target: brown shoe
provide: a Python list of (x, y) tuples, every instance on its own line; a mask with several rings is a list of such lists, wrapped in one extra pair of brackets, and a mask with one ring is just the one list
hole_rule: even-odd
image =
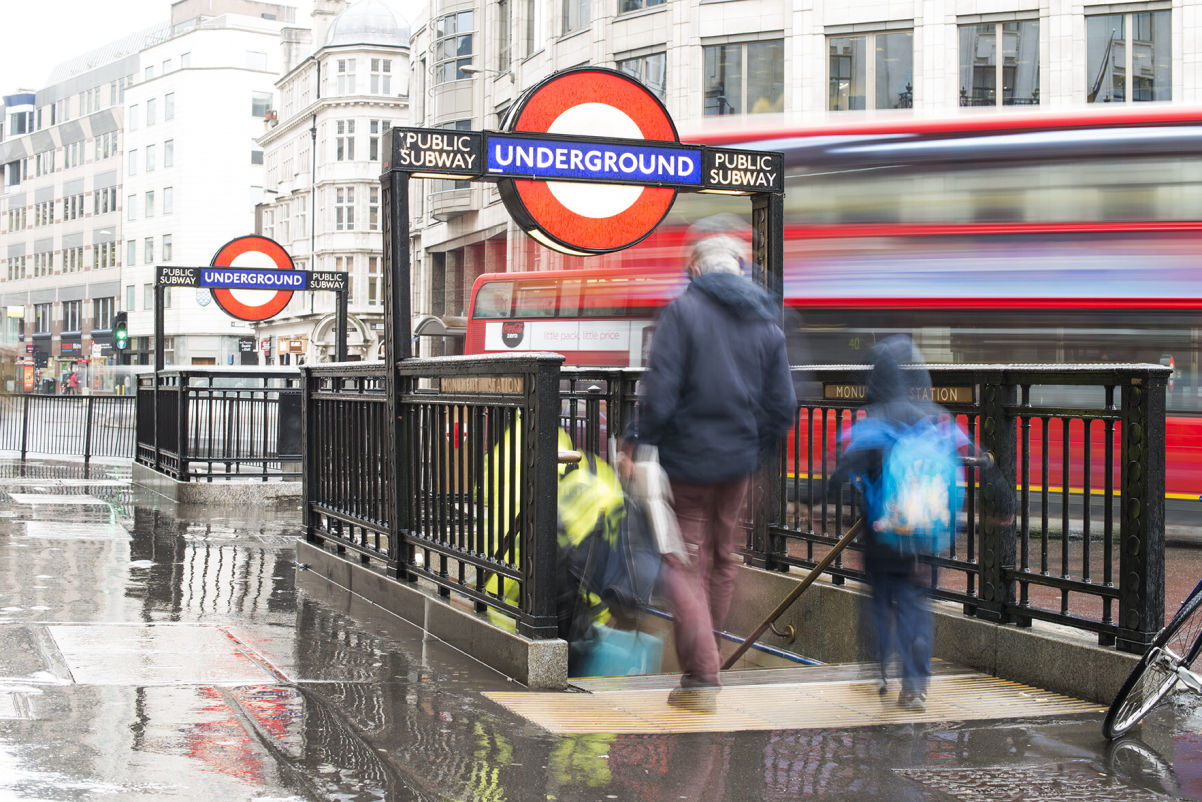
[(706, 686), (708, 687), (675, 688), (669, 694), (667, 702), (670, 706), (699, 713), (715, 713), (717, 695), (720, 689), (716, 686)]

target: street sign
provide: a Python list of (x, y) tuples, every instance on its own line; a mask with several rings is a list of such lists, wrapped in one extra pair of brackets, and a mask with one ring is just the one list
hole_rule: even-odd
[(194, 287), (214, 289), (286, 290), (291, 291), (317, 290), (344, 291), (347, 285), (347, 274), (343, 272), (260, 269), (242, 268), (182, 267), (158, 267), (156, 282), (163, 287)]
[[(612, 180), (625, 172), (632, 184), (603, 185), (543, 180), (503, 179), (497, 186), (507, 209), (519, 225), (543, 244), (570, 253), (605, 253), (629, 247), (649, 235), (669, 211), (677, 191), (667, 186), (649, 186), (632, 171), (619, 168), (619, 161), (638, 167), (638, 153), (607, 142), (607, 154), (598, 157), (605, 178)], [(605, 132), (608, 137), (638, 141), (630, 143), (656, 152), (643, 155), (667, 155), (671, 164), (690, 161), (688, 175), (695, 180), (700, 176), (700, 152), (680, 151), (677, 130), (662, 102), (641, 83), (620, 71), (598, 68), (584, 68), (557, 73), (541, 82), (514, 104), (501, 127), (508, 133), (581, 135), (585, 136)], [(576, 152), (586, 175), (593, 173), (585, 153)], [(565, 151), (566, 164), (571, 168), (574, 155)], [(489, 158), (497, 156), (490, 137)]]
[[(226, 284), (220, 287), (210, 284), (214, 301), (228, 314), (239, 319), (249, 321), (261, 321), (272, 317), (282, 311), (291, 299), (293, 290), (303, 288), (290, 285), (286, 277), (277, 277), (277, 284), (266, 281), (256, 284)], [(260, 266), (256, 262), (268, 261), (273, 262), (277, 271), (290, 271), (294, 269), (292, 260), (282, 246), (270, 239), (257, 235), (250, 235), (237, 238), (222, 246), (214, 256), (211, 266), (217, 268), (232, 268), (236, 260), (241, 262), (237, 267), (248, 268)]]

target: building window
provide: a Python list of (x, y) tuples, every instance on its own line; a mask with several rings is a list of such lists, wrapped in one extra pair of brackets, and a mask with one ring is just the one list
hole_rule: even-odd
[(262, 165), (264, 162), (264, 151), (257, 148), (251, 149), (250, 162), (253, 165)]
[(143, 309), (148, 311), (154, 308), (154, 289), (152, 284), (143, 284)]
[(511, 58), (511, 10), (509, 0), (498, 0), (497, 7), (497, 69), (502, 72), (509, 71)]
[(268, 69), (268, 61), (266, 53), (257, 51), (246, 51), (246, 61), (247, 69), (253, 70), (264, 71)]
[(154, 67), (152, 66), (147, 66), (144, 71), (144, 80), (148, 81), (153, 79), (155, 74)]
[(162, 260), (165, 262), (170, 262), (173, 257), (173, 242), (171, 233), (162, 235), (161, 254)]
[(258, 118), (263, 118), (271, 107), (272, 94), (264, 92), (252, 92), (252, 116)]
[(264, 209), (262, 215), (261, 229), (263, 236), (269, 239), (274, 239), (274, 209)]
[(126, 311), (136, 311), (136, 285), (128, 285), (126, 288)]
[(180, 65), (181, 69), (185, 69), (190, 68), (191, 64), (191, 52), (187, 52), (180, 55)]
[(783, 76), (783, 39), (735, 44), (708, 46), (704, 48), (704, 80), (705, 88), (703, 114), (708, 115), (720, 115), (781, 112), (783, 108), (784, 81)]
[(115, 303), (115, 299), (112, 297), (93, 299), (93, 329), (103, 330), (107, 330), (111, 329)]
[(152, 145), (146, 145), (145, 152), (146, 172), (153, 172), (156, 168), (156, 146)]
[(52, 303), (41, 303), (39, 304), (34, 304), (34, 333), (48, 333), (51, 331)]
[(116, 266), (116, 244), (112, 242), (93, 244), (93, 269), (111, 268)]
[(153, 217), (155, 213), (155, 191), (148, 191), (145, 193), (144, 216), (145, 218)]
[(354, 160), (354, 131), (355, 125), (353, 120), (339, 120), (335, 122), (336, 130), (335, 144), (337, 161), (349, 161)]
[(662, 100), (666, 95), (666, 54), (661, 52), (645, 56), (620, 60), (616, 62), (617, 69), (629, 75), (643, 83), (658, 97)]
[(126, 208), (127, 214), (127, 220), (131, 221), (136, 219), (136, 196), (131, 194), (127, 196)]
[(377, 304), (382, 302), (381, 291), (381, 284), (380, 257), (376, 256), (368, 256), (368, 274), (367, 278), (368, 292), (368, 296), (367, 300), (368, 304)]
[(391, 59), (373, 58), (370, 61), (370, 90), (372, 94), (391, 95)]
[(174, 117), (174, 93), (167, 93), (164, 97), (164, 121), (171, 121)]
[(436, 28), (434, 79), (436, 84), (469, 78), (468, 74), (461, 69), (472, 64), (473, 50), (474, 14), (470, 10), (444, 16), (437, 19)]
[(82, 303), (80, 300), (62, 301), (62, 331), (67, 332), (77, 332), (81, 331), (81, 307)]
[(163, 196), (162, 211), (164, 215), (173, 214), (173, 187), (168, 186), (163, 189)]
[(391, 126), (390, 120), (371, 120), (369, 123), (369, 158), (373, 161), (380, 161), (380, 145), (382, 139), (386, 145), (388, 141), (387, 136)]
[(355, 89), (355, 78), (356, 60), (352, 58), (350, 59), (337, 59), (335, 72), (337, 84), (337, 94), (342, 95), (349, 95), (354, 93)]
[(379, 211), (380, 207), (379, 192), (379, 187), (373, 186), (369, 188), (369, 230), (374, 231), (379, 231)]
[[(903, 31), (892, 33), (829, 37), (829, 88), (828, 107), (832, 110), (851, 110), (897, 108), (911, 108), (913, 104), (913, 32)], [(872, 59), (867, 56), (868, 52), (874, 53)]]
[(163, 164), (165, 168), (173, 167), (174, 149), (174, 144), (173, 140), (166, 140), (164, 143), (164, 157)]
[(129, 149), (128, 154), (127, 175), (136, 175), (137, 171), (138, 153), (137, 149)]
[(566, 34), (579, 29), (587, 25), (590, 19), (589, 12), (589, 6), (590, 0), (563, 0), (563, 23), (562, 32)]
[(1160, 11), (1090, 16), (1086, 18), (1087, 58), (1087, 102), (1134, 102), (1171, 100), (1171, 11)]
[(132, 266), (136, 265), (136, 241), (130, 239), (127, 243), (127, 253), (126, 266)]
[(542, 0), (525, 0), (525, 55), (529, 56), (541, 49), (542, 18), (543, 5)]
[(149, 265), (154, 263), (154, 237), (146, 237), (144, 240), (144, 263)]
[(335, 257), (334, 271), (347, 273), (347, 288), (346, 293), (348, 302), (353, 302), (354, 296), (354, 256), (346, 257)]
[(960, 106), (1037, 105), (1039, 101), (1039, 20), (960, 25)]
[(296, 237), (302, 239), (307, 236), (307, 197), (303, 195), (297, 197), (296, 214), (297, 214), (296, 231)]
[(129, 113), (127, 123), (127, 128), (132, 131), (138, 129), (138, 121), (140, 109), (138, 104), (133, 104), (129, 106)]
[(339, 187), (334, 190), (336, 195), (335, 204), (335, 231), (347, 231), (354, 230), (354, 187)]
[(664, 5), (666, 0), (620, 0), (619, 5), (619, 13), (624, 13), (639, 10), (656, 6)]
[(146, 100), (146, 125), (149, 126), (154, 125), (157, 121), (157, 99), (151, 98)]

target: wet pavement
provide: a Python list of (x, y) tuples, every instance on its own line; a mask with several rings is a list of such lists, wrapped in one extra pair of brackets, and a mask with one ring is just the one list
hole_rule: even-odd
[[(1134, 738), (1109, 747), (1100, 735), (1100, 713), (735, 732), (555, 734), (493, 700), (524, 689), (381, 610), (295, 568), (293, 547), (301, 516), (298, 506), (206, 507), (179, 505), (130, 487), (128, 466), (94, 467), (86, 478), (81, 465), (0, 463), (0, 799), (395, 800), (669, 800), (673, 799), (1022, 800), (1202, 798), (1202, 718), (1193, 695), (1183, 695), (1155, 712)], [(1186, 551), (1170, 557), (1182, 579), (1202, 575), (1202, 552)], [(783, 686), (757, 684), (753, 695), (768, 706)], [(1172, 605), (1186, 590), (1167, 592)]]

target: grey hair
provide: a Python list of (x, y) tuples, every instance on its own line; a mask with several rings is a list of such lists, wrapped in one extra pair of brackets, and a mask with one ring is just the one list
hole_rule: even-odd
[(705, 237), (693, 246), (687, 269), (690, 274), (696, 276), (713, 273), (743, 274), (743, 262), (747, 253), (745, 243), (736, 237), (724, 235)]

